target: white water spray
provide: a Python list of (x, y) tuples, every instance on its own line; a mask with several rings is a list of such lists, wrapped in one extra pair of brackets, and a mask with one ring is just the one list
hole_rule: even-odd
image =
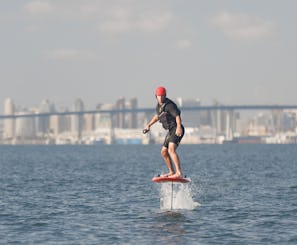
[(199, 203), (194, 201), (193, 198), (193, 194), (190, 185), (190, 183), (182, 183), (168, 182), (166, 183), (160, 183), (160, 188), (159, 192), (160, 196), (160, 209), (163, 210), (174, 210), (178, 209), (187, 210), (192, 210), (200, 205)]

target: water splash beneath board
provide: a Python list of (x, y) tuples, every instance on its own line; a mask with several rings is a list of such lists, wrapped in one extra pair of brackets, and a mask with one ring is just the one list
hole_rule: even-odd
[(191, 188), (191, 184), (189, 183), (179, 183), (167, 182), (165, 183), (160, 183), (159, 193), (160, 197), (160, 209), (163, 210), (175, 210), (179, 209), (184, 210), (192, 210), (201, 205), (199, 203), (194, 201), (193, 198), (194, 194)]

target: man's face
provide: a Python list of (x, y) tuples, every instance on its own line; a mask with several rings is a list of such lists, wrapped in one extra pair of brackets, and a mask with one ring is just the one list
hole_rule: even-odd
[(160, 96), (156, 96), (157, 100), (160, 105), (164, 103), (166, 98), (166, 96), (164, 95)]

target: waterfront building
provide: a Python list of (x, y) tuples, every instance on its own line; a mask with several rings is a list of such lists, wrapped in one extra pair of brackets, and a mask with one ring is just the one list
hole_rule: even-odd
[[(111, 113), (99, 113), (95, 115), (95, 129), (102, 128), (111, 128), (112, 126), (112, 118), (110, 114)], [(98, 111), (99, 110), (111, 110), (115, 107), (111, 104), (101, 104), (97, 106)]]
[[(126, 120), (125, 119), (127, 128), (131, 129), (135, 129), (139, 127), (138, 126), (137, 113), (135, 112), (130, 112), (132, 113), (127, 113)], [(131, 110), (137, 109), (138, 105), (138, 101), (137, 98), (131, 98), (126, 105), (127, 110), (128, 109), (133, 109)]]
[[(36, 126), (35, 122), (36, 122), (33, 117), (18, 117), (17, 119), (16, 117), (15, 130), (15, 142), (21, 144), (30, 142), (33, 143), (36, 137)], [(22, 115), (31, 114), (35, 112), (33, 111), (28, 111), (25, 109), (23, 109), (15, 113), (15, 115)]]
[[(36, 126), (37, 134), (39, 137), (43, 137), (48, 134), (48, 133), (50, 129), (50, 116), (39, 116), (37, 115), (36, 120)], [(55, 111), (55, 105), (52, 103), (51, 103), (49, 99), (44, 99), (39, 106), (37, 114), (41, 114), (46, 113), (50, 113)]]
[[(13, 139), (15, 135), (15, 119), (11, 119), (13, 118), (9, 119), (5, 119), (4, 121), (3, 130), (3, 139)], [(15, 111), (15, 106), (13, 101), (11, 98), (7, 98), (4, 102), (4, 115), (14, 115)]]
[[(126, 128), (125, 125), (125, 113), (117, 113), (115, 116), (113, 124), (114, 127), (119, 128)], [(125, 99), (126, 98), (121, 98), (116, 101), (115, 109), (118, 110), (122, 110), (126, 108)]]
[[(84, 118), (83, 114), (79, 114), (77, 115), (72, 115), (71, 118), (71, 130), (72, 134), (78, 138), (79, 141), (81, 139), (81, 135), (84, 125)], [(74, 103), (73, 107), (73, 111), (78, 112), (83, 112), (84, 110), (84, 104), (82, 100), (83, 99), (77, 98)]]
[(87, 132), (91, 132), (94, 131), (95, 127), (95, 118), (93, 114), (85, 114), (83, 118), (84, 123), (83, 127), (83, 131)]
[[(204, 112), (194, 111), (196, 112), (186, 111), (182, 111), (182, 115), (183, 124), (187, 127), (199, 127), (199, 125), (203, 123), (204, 125), (206, 119), (205, 118)], [(201, 106), (201, 103), (200, 99), (196, 98), (197, 99), (184, 99), (180, 97), (178, 98), (177, 99), (177, 103), (180, 108), (181, 106), (181, 111), (182, 109), (182, 107), (197, 107)]]

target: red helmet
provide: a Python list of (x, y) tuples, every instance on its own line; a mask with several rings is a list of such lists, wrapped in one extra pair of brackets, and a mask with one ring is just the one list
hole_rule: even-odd
[(163, 87), (162, 86), (158, 87), (155, 91), (155, 95), (158, 96), (166, 96), (166, 89)]

